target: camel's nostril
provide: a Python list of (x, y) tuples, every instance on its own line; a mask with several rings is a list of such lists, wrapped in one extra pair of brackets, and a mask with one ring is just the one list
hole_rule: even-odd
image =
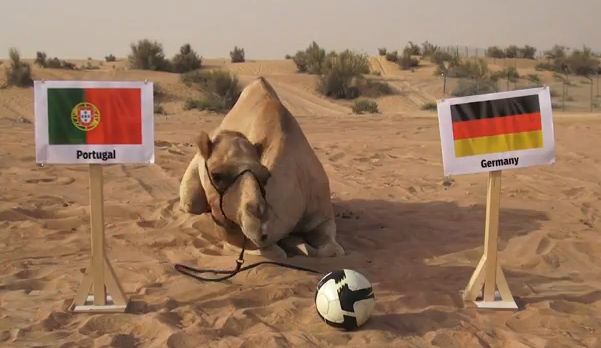
[(266, 240), (268, 236), (266, 234), (262, 234), (264, 235), (261, 235), (260, 239), (262, 240), (260, 241), (265, 241)]

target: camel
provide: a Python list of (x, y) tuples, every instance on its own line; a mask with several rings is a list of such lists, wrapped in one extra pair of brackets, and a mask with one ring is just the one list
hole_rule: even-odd
[(344, 249), (336, 240), (336, 226), (333, 208), (330, 197), (329, 181), (325, 171), (296, 120), (283, 104), (270, 84), (262, 77), (249, 84), (242, 92), (239, 99), (220, 124), (210, 135), (201, 130), (197, 138), (197, 151), (185, 171), (180, 186), (180, 210), (194, 214), (211, 213), (228, 244), (239, 246), (243, 235), (252, 245), (246, 249), (258, 251), (259, 255), (271, 255), (286, 256), (285, 250), (296, 248), (308, 256), (329, 257), (344, 255)]

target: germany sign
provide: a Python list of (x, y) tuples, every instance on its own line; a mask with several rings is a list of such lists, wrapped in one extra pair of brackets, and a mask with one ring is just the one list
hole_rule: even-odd
[(78, 81), (34, 81), (35, 103), (35, 125), (36, 163), (98, 163), (102, 164), (117, 163), (154, 163), (153, 114), (153, 84), (144, 82)]
[(463, 174), (520, 168), (536, 165), (552, 164), (555, 160), (554, 141), (551, 101), (549, 87), (537, 88), (480, 95), (447, 99), (437, 102), (444, 171), (445, 175)]

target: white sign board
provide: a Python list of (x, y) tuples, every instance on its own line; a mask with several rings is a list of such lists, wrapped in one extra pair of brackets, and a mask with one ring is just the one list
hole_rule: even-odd
[(153, 84), (149, 82), (115, 81), (35, 81), (34, 85), (35, 107), (35, 134), (36, 162), (44, 164), (79, 164), (154, 163), (154, 133)]
[(536, 88), (439, 100), (437, 105), (444, 171), (445, 176), (452, 175), (494, 171), (521, 168), (536, 165), (552, 164), (555, 160), (554, 137), (550, 91), (548, 87)]

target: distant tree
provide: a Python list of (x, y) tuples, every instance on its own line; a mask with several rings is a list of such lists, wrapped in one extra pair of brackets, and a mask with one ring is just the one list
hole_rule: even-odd
[(526, 45), (523, 47), (518, 49), (518, 53), (519, 57), (527, 59), (535, 59), (536, 49), (535, 47), (527, 45)]
[(387, 52), (387, 49), (385, 48), (379, 48), (378, 51), (379, 56), (386, 56)]
[(486, 51), (486, 56), (492, 58), (504, 58), (506, 57), (505, 52), (504, 50), (496, 46), (490, 46)]
[(45, 52), (37, 51), (36, 54), (35, 64), (36, 64), (41, 67), (44, 68), (47, 66), (46, 58), (47, 56)]
[(584, 76), (590, 76), (596, 74), (599, 68), (599, 61), (593, 54), (590, 48), (585, 46), (581, 49), (577, 49), (573, 51), (567, 59), (567, 64), (569, 68), (569, 71), (577, 75)]
[(105, 56), (105, 61), (108, 62), (114, 62), (116, 61), (116, 57), (112, 54), (108, 54), (110, 55)]
[(514, 45), (511, 45), (506, 48), (505, 49), (505, 57), (508, 58), (518, 58), (518, 53), (519, 49), (518, 46)]
[(245, 62), (245, 52), (243, 48), (238, 48), (236, 45), (233, 50), (234, 51), (230, 51), (231, 63)]
[(177, 73), (183, 73), (201, 68), (201, 59), (195, 51), (191, 48), (190, 44), (185, 44), (180, 48), (180, 52), (173, 57), (172, 62), (172, 70)]

